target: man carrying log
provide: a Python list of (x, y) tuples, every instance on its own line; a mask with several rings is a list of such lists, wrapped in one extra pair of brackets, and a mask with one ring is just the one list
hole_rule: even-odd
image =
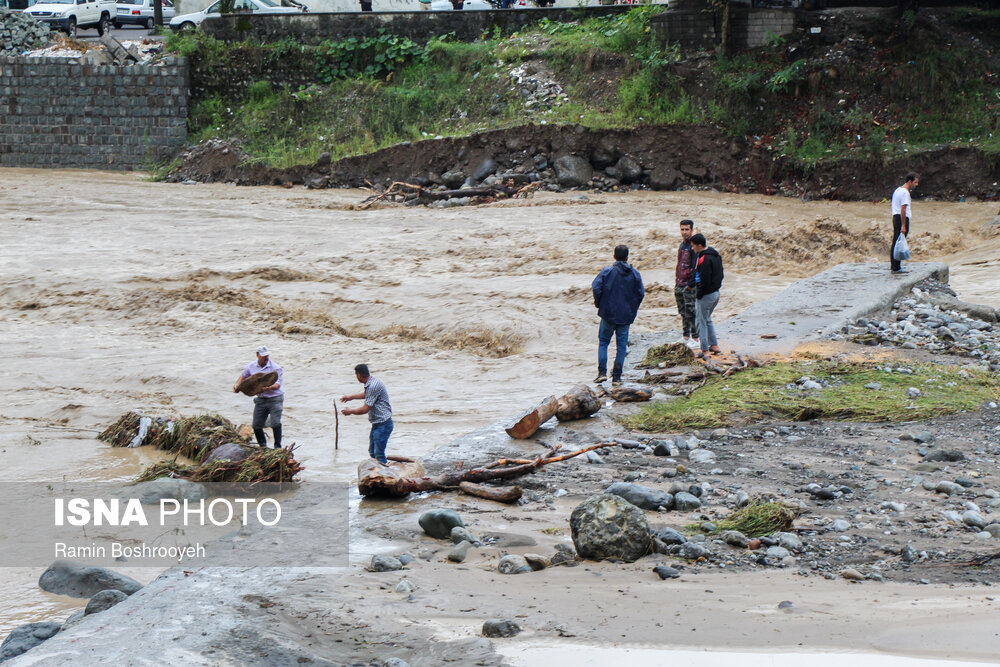
[(599, 331), (598, 375), (594, 382), (601, 383), (607, 380), (607, 351), (612, 335), (616, 338), (616, 355), (612, 372), (612, 384), (616, 386), (621, 384), (621, 376), (627, 351), (629, 327), (636, 317), (638, 309), (644, 297), (644, 286), (639, 272), (627, 263), (629, 248), (623, 244), (614, 249), (615, 264), (605, 267), (592, 283), (594, 302), (601, 320)]
[(356, 379), (364, 385), (364, 392), (354, 395), (343, 395), (340, 400), (345, 403), (350, 401), (363, 399), (365, 403), (356, 409), (345, 408), (341, 411), (343, 415), (353, 415), (367, 414), (371, 425), (369, 451), (369, 456), (383, 465), (387, 465), (388, 461), (385, 454), (388, 440), (394, 428), (391, 405), (386, 387), (379, 379), (372, 377), (366, 364), (360, 364), (355, 367)]
[(275, 449), (280, 448), (282, 434), (281, 417), (283, 409), (283, 369), (270, 359), (270, 350), (266, 345), (260, 345), (256, 351), (256, 361), (250, 363), (245, 367), (233, 388), (234, 393), (240, 391), (240, 386), (246, 379), (258, 374), (277, 373), (277, 378), (274, 383), (261, 389), (254, 397), (254, 406), (252, 422), (252, 427), (257, 443), (261, 447), (266, 447), (267, 443), (263, 428), (269, 416), (273, 435)]

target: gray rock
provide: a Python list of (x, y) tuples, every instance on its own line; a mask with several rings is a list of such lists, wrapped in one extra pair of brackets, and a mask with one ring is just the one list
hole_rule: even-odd
[(649, 180), (649, 185), (651, 189), (661, 191), (673, 189), (675, 185), (682, 175), (675, 169), (668, 167), (656, 167), (650, 175)]
[(521, 628), (516, 622), (509, 620), (499, 620), (495, 619), (485, 621), (482, 628), (482, 636), (492, 638), (507, 638), (515, 636), (521, 632)]
[(777, 560), (781, 560), (790, 556), (789, 550), (780, 546), (772, 546), (766, 549), (765, 555), (769, 558)]
[(657, 530), (654, 537), (667, 545), (679, 545), (688, 541), (686, 537), (678, 531), (670, 527), (665, 526)]
[(672, 567), (664, 565), (658, 565), (652, 570), (663, 580), (681, 577), (680, 576), (680, 571)]
[(850, 581), (861, 581), (865, 579), (864, 575), (855, 569), (851, 568), (847, 568), (840, 573), (841, 577)]
[(488, 157), (481, 162), (472, 173), (472, 179), (475, 181), (481, 181), (494, 173), (497, 168), (497, 164), (493, 159)]
[(719, 536), (725, 543), (735, 547), (746, 548), (749, 544), (749, 538), (741, 532), (734, 530), (728, 530), (722, 532)]
[(116, 590), (105, 590), (99, 592), (90, 599), (84, 611), (86, 615), (90, 615), (104, 611), (127, 599), (128, 596), (123, 592)]
[(592, 496), (576, 507), (571, 514), (570, 524), (574, 546), (581, 557), (594, 560), (616, 558), (626, 561), (633, 561), (648, 553), (650, 546), (650, 530), (642, 510), (620, 497), (610, 494), (601, 494)]
[(989, 533), (992, 537), (1000, 539), (1000, 523), (993, 523), (985, 526), (984, 531)]
[(566, 187), (575, 187), (586, 185), (593, 175), (593, 170), (590, 164), (586, 159), (572, 155), (567, 155), (555, 160), (554, 167), (559, 185)]
[(586, 453), (587, 462), (591, 464), (603, 464), (604, 462), (602, 458), (594, 451), (591, 451)]
[(710, 554), (710, 551), (702, 544), (694, 542), (686, 542), (680, 546), (680, 549), (678, 555), (683, 558), (690, 560), (696, 560), (703, 557), (707, 558)]
[(691, 493), (682, 491), (674, 496), (674, 506), (677, 511), (691, 511), (700, 508), (702, 505), (701, 501)]
[(932, 451), (924, 458), (925, 462), (958, 462), (966, 460), (965, 456), (961, 451), (954, 449), (949, 450), (938, 450)]
[(778, 545), (790, 551), (795, 552), (799, 551), (803, 548), (803, 544), (800, 538), (796, 534), (785, 532), (777, 534), (778, 540)]
[(0, 646), (0, 662), (4, 662), (24, 653), (55, 635), (61, 628), (61, 624), (54, 622), (39, 622), (22, 625), (13, 629)]
[(907, 563), (911, 563), (918, 560), (919, 556), (918, 552), (913, 547), (909, 545), (905, 545), (900, 551), (900, 555), (902, 560)]
[(821, 384), (813, 380), (807, 380), (800, 385), (803, 390), (819, 390), (823, 388)]
[(471, 542), (467, 541), (462, 541), (452, 548), (452, 549), (447, 556), (447, 560), (458, 563), (463, 562), (466, 558), (469, 550), (472, 546)]
[(966, 525), (977, 528), (984, 529), (990, 523), (978, 512), (970, 510), (963, 513), (962, 516), (962, 520)]
[(661, 490), (642, 486), (637, 484), (619, 482), (609, 486), (605, 492), (622, 498), (639, 508), (649, 510), (657, 510), (660, 506), (670, 511), (674, 506), (674, 498), (671, 494)]
[(739, 491), (736, 495), (736, 507), (741, 508), (747, 506), (750, 502), (750, 498), (748, 494), (743, 491)]
[(397, 657), (390, 657), (382, 663), (381, 667), (410, 667), (409, 663), (402, 659)]
[[(179, 501), (187, 500), (191, 502), (196, 502), (208, 497), (205, 487), (201, 484), (182, 479), (162, 477), (152, 480), (125, 487), (116, 492), (116, 496), (121, 499), (138, 498), (141, 504), (153, 504), (158, 505), (162, 499), (175, 499)], [(222, 445), (219, 449), (226, 446)]]
[(935, 492), (943, 493), (949, 495), (956, 495), (964, 492), (964, 488), (960, 485), (953, 482), (945, 481), (941, 481), (936, 484), (934, 488)]
[(449, 539), (452, 529), (457, 526), (465, 526), (458, 513), (453, 510), (444, 509), (426, 512), (419, 517), (418, 522), (420, 526), (426, 534), (437, 539)]
[(57, 560), (39, 578), (39, 587), (49, 593), (79, 598), (90, 598), (102, 591), (110, 589), (119, 590), (129, 596), (143, 587), (138, 581), (105, 568), (88, 566), (64, 560)]
[(913, 440), (919, 443), (930, 443), (934, 441), (934, 435), (930, 431), (924, 430), (913, 435)]
[(395, 593), (410, 593), (415, 590), (415, 586), (408, 579), (404, 579), (399, 582), (395, 588)]
[(847, 521), (843, 519), (838, 519), (829, 524), (828, 529), (829, 531), (838, 532), (843, 532), (848, 530), (851, 528), (851, 524)]
[(475, 546), (480, 546), (481, 542), (476, 538), (463, 526), (456, 526), (451, 529), (450, 538), (453, 544), (459, 544), (464, 541), (466, 541)]
[(871, 382), (867, 384), (866, 383), (865, 388), (875, 391), (882, 390), (882, 384), (878, 382)]
[(86, 615), (85, 610), (78, 610), (78, 611), (69, 616), (61, 625), (61, 630), (66, 630), (66, 629), (75, 625), (84, 619)]
[(502, 557), (498, 565), (498, 571), (503, 574), (517, 574), (531, 572), (532, 568), (523, 556), (513, 554), (509, 554)]
[(637, 161), (628, 156), (624, 156), (617, 161), (616, 168), (620, 176), (620, 180), (624, 183), (631, 183), (640, 179), (642, 175), (642, 167)]
[(921, 393), (919, 389), (915, 387), (909, 387), (906, 391), (906, 395), (910, 398), (915, 398), (920, 397)]
[(704, 449), (696, 449), (691, 451), (690, 452), (688, 458), (691, 463), (707, 463), (716, 461), (716, 454), (710, 450)]
[(642, 477), (642, 473), (635, 471), (631, 471), (633, 472), (626, 473), (624, 477), (625, 482), (634, 482)]
[(467, 178), (464, 173), (460, 171), (448, 171), (441, 175), (441, 179), (445, 186), (450, 189), (456, 189), (460, 188)]
[(400, 570), (403, 566), (399, 559), (391, 556), (378, 555), (374, 555), (371, 560), (369, 568), (369, 571), (376, 572), (384, 572)]
[(550, 560), (538, 554), (526, 553), (523, 556), (533, 571), (539, 571), (545, 569), (550, 566), (551, 562)]
[(409, 554), (403, 554), (397, 557), (398, 559), (404, 566), (407, 565), (414, 560), (413, 556)]

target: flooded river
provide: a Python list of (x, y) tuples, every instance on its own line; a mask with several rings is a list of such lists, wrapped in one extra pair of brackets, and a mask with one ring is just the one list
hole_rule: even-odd
[[(396, 207), (355, 211), (367, 192), (152, 184), (135, 175), (74, 171), (0, 170), (0, 335), (7, 357), (0, 434), (2, 481), (129, 480), (158, 456), (154, 451), (111, 449), (93, 437), (120, 414), (133, 408), (164, 415), (218, 412), (238, 423), (250, 421), (251, 400), (231, 392), (232, 384), (259, 344), (267, 344), (285, 372), (285, 439), (295, 443), (308, 480), (347, 480), (367, 453), (367, 423), (363, 417), (340, 417), (340, 449), (334, 452), (333, 398), (360, 390), (351, 369), (364, 361), (388, 386), (397, 422), (389, 452), (418, 455), (543, 397), (594, 377), (597, 321), (588, 286), (618, 243), (628, 244), (648, 289), (634, 332), (677, 328), (672, 279), (679, 219), (692, 218), (726, 259), (726, 280), (717, 314), (721, 319), (839, 261), (885, 260), (889, 204), (819, 202), (702, 192), (541, 194), (532, 200), (446, 210)], [(1000, 306), (1000, 237), (985, 238), (977, 231), (996, 214), (996, 204), (916, 202), (912, 245), (919, 258), (952, 262), (952, 283), (964, 299)], [(42, 567), (0, 572), (6, 595), (0, 614), (0, 635), (21, 622), (64, 618), (82, 602), (46, 595), (35, 586)], [(157, 572), (137, 572), (132, 575), (147, 581)]]

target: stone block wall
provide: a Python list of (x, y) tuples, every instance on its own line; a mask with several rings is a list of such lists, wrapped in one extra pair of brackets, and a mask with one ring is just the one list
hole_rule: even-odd
[(219, 39), (231, 41), (250, 38), (268, 42), (291, 37), (303, 43), (314, 44), (327, 40), (354, 37), (375, 36), (379, 30), (423, 42), (431, 37), (454, 33), (457, 39), (467, 41), (475, 40), (496, 28), (508, 33), (520, 30), (545, 18), (551, 21), (573, 21), (585, 18), (622, 14), (633, 8), (629, 5), (612, 5), (608, 6), (565, 9), (557, 8), (485, 11), (481, 10), (348, 13), (316, 13), (276, 15), (231, 15), (209, 18), (202, 23), (201, 29)]
[(182, 58), (159, 65), (86, 65), (72, 59), (48, 57), (29, 58), (0, 56), (0, 167), (55, 167), (139, 170), (172, 157), (187, 141), (188, 67)]
[[(652, 18), (651, 25), (666, 42), (679, 44), (685, 48), (713, 48), (721, 41), (722, 29), (721, 21), (710, 12), (699, 9), (671, 9)], [(790, 9), (750, 9), (733, 7), (730, 26), (734, 45), (739, 48), (757, 48), (766, 44), (768, 33), (779, 35), (791, 34), (796, 28), (798, 11)]]

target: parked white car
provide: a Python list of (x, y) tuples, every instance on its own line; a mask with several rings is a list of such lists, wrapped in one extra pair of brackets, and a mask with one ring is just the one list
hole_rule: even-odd
[(154, 2), (161, 1), (162, 17), (165, 24), (176, 15), (172, 0), (117, 0), (117, 13), (113, 19), (114, 28), (120, 28), (124, 25), (139, 25), (151, 30), (154, 26)]
[(116, 6), (114, 0), (44, 0), (23, 11), (32, 16), (37, 20), (46, 23), (52, 28), (66, 32), (70, 37), (75, 37), (78, 29), (96, 28), (101, 36), (111, 28), (111, 21), (116, 12)]
[[(486, 0), (464, 0), (462, 10), (490, 10), (498, 8), (499, 4), (495, 7)], [(431, 5), (431, 10), (436, 11), (450, 11), (454, 10), (454, 6), (450, 0), (432, 0)]]
[[(235, 0), (234, 11), (250, 11), (255, 14), (296, 14), (305, 12), (301, 7), (285, 7), (272, 0)], [(177, 31), (192, 29), (200, 25), (206, 18), (221, 16), (220, 7), (221, 2), (217, 1), (202, 11), (174, 17), (169, 23), (170, 27)]]

